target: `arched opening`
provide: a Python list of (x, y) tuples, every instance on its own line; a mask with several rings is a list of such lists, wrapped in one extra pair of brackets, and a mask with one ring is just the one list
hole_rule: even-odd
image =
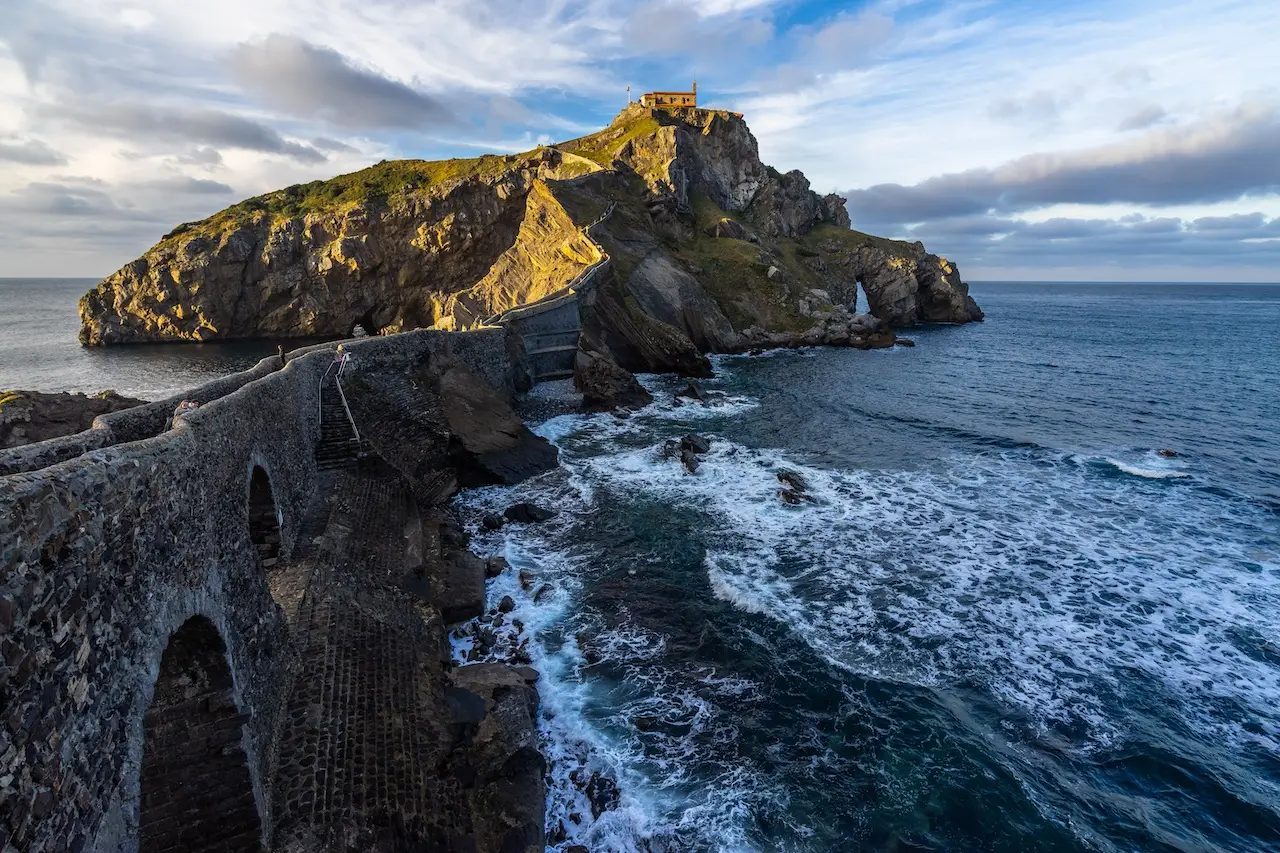
[(250, 538), (258, 554), (261, 567), (269, 570), (278, 563), (281, 545), (281, 535), (278, 516), (269, 477), (261, 466), (254, 466), (251, 476), (248, 501)]
[(167, 851), (260, 851), (262, 830), (242, 739), (245, 717), (237, 710), (233, 693), (233, 683), (225, 646), (214, 625), (205, 617), (193, 617), (171, 636), (163, 654), (153, 700), (144, 718), (144, 744), (140, 784), (139, 849), (151, 853)]

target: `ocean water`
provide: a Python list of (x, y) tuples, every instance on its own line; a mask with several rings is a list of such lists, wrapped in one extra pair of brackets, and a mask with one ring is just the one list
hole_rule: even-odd
[[(562, 449), (562, 469), (517, 487), (474, 490), (458, 499), (471, 521), (520, 499), (558, 510), (553, 522), (475, 535), (473, 546), (537, 577), (525, 590), (512, 573), (491, 581), (490, 599), (512, 595), (525, 633), (500, 643), (499, 655), (522, 639), (542, 677), (541, 725), (551, 759), (548, 828), (598, 851), (1280, 851), (1280, 286), (978, 285), (987, 324), (916, 330), (917, 348), (882, 351), (816, 350), (716, 359), (718, 406), (672, 405), (675, 378), (643, 377), (659, 401), (631, 417), (561, 415), (536, 426)], [(714, 444), (695, 477), (659, 455), (662, 443), (688, 432), (709, 435)], [(595, 772), (613, 775), (622, 789), (621, 806), (594, 819), (580, 783)], [(792, 508), (777, 497), (781, 469), (802, 474), (815, 502)]]
[(112, 348), (82, 347), (78, 342), (79, 322), (77, 300), (98, 283), (93, 279), (34, 279), (0, 278), (0, 390), (9, 389), (95, 393), (109, 388), (125, 395), (154, 401), (220, 376), (246, 369), (277, 351), (277, 342), (291, 349), (307, 342), (267, 340), (201, 344), (153, 344)]

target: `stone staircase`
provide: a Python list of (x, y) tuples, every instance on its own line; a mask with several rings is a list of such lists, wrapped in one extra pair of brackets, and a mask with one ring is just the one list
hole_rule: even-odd
[(316, 466), (323, 471), (353, 468), (365, 449), (356, 434), (343, 406), (335, 376), (329, 375), (321, 388), (320, 425), (320, 437), (315, 449)]

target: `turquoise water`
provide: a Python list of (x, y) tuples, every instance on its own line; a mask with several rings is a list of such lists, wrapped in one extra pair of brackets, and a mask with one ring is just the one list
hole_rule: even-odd
[[(647, 377), (659, 403), (632, 417), (562, 415), (538, 427), (561, 446), (563, 470), (514, 488), (471, 492), (461, 502), (475, 512), (530, 498), (561, 510), (554, 523), (476, 536), (478, 550), (500, 552), (555, 590), (539, 604), (509, 576), (492, 581), (491, 594), (516, 597), (516, 615), (537, 635), (529, 650), (542, 674), (543, 728), (553, 761), (549, 825), (593, 850), (842, 851), (1255, 851), (1280, 849), (1280, 332), (1280, 287), (980, 285), (973, 288), (989, 319), (981, 326), (918, 330), (916, 348), (876, 352), (817, 350), (719, 359), (713, 388), (728, 395), (720, 407), (673, 407), (674, 378)], [(662, 442), (692, 430), (715, 439), (697, 477), (658, 457)], [(616, 775), (623, 805), (595, 821), (570, 772)], [(816, 504), (785, 507), (776, 496), (782, 468), (804, 474)]]

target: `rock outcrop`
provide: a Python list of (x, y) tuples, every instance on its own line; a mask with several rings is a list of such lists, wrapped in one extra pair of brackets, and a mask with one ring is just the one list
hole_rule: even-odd
[(597, 406), (617, 396), (642, 400), (624, 375), (602, 366), (607, 361), (627, 372), (673, 371), (692, 376), (710, 375), (705, 353), (815, 344), (870, 347), (892, 346), (895, 328), (922, 323), (964, 323), (983, 318), (954, 264), (914, 243), (881, 239), (852, 230), (842, 197), (815, 193), (802, 172), (780, 173), (760, 161), (757, 142), (740, 115), (692, 108), (661, 110), (631, 105), (600, 133), (519, 155), (437, 163), (401, 161), (251, 199), (201, 222), (179, 227), (141, 258), (107, 279), (81, 300), (82, 341), (92, 344), (281, 335), (343, 335), (356, 323), (371, 331), (396, 331), (417, 326), (470, 329), (490, 316), (575, 286), (581, 323), (579, 384)]
[(575, 386), (583, 395), (583, 407), (588, 410), (606, 410), (620, 408), (640, 408), (653, 401), (652, 395), (642, 387), (632, 374), (598, 352), (579, 349), (576, 355), (574, 376)]
[(74, 434), (89, 429), (97, 416), (141, 405), (146, 401), (121, 396), (112, 391), (105, 391), (93, 396), (65, 393), (47, 393), (31, 391), (0, 391), (0, 448), (9, 448)]

